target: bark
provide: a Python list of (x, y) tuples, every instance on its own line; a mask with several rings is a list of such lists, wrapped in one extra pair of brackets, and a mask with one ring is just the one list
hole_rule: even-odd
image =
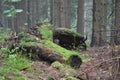
[(54, 16), (53, 8), (53, 4), (54, 6), (53, 0), (50, 0), (50, 23), (53, 24), (53, 14)]
[(60, 16), (61, 20), (60, 18), (61, 22), (61, 26), (59, 27), (63, 27), (70, 28), (70, 19), (69, 10), (70, 12), (69, 5), (69, 1), (67, 0), (60, 0), (60, 5), (61, 3), (60, 8)]
[[(120, 21), (119, 23), (120, 19), (120, 1), (119, 0), (115, 0), (115, 30), (116, 28), (115, 33), (114, 37), (115, 36), (114, 42), (115, 42), (114, 46), (114, 50), (112, 51), (114, 51), (112, 56), (113, 58), (119, 56), (120, 56), (120, 51), (119, 46), (117, 50), (115, 45), (119, 45), (120, 43), (120, 38), (119, 37), (120, 33), (119, 29), (120, 31)], [(120, 80), (120, 59), (117, 59), (113, 61), (113, 70), (112, 68), (113, 72), (113, 74), (112, 72), (113, 76), (113, 80)]]
[[(17, 13), (17, 14), (14, 20), (14, 28), (17, 33), (20, 32), (20, 31), (23, 27), (25, 22), (26, 23), (27, 22), (27, 18), (26, 15), (27, 17), (26, 8), (26, 0), (23, 0), (17, 3), (15, 3), (15, 7), (18, 9), (22, 9), (24, 10), (20, 13)], [(22, 6), (21, 7), (21, 5), (22, 5)]]
[(103, 0), (101, 3), (101, 15), (102, 13), (101, 18), (102, 18), (101, 23), (101, 27), (100, 25), (101, 29), (100, 28), (101, 32), (101, 35), (100, 38), (101, 36), (100, 41), (100, 46), (102, 46), (106, 45), (107, 39), (106, 35), (107, 33), (106, 29), (107, 27), (107, 0)]
[(53, 17), (53, 26), (56, 27), (60, 27), (61, 26), (60, 17), (60, 0), (52, 0), (54, 1), (53, 4), (53, 14), (54, 12)]
[(105, 29), (106, 29), (106, 16), (105, 5), (106, 7), (105, 3), (102, 2), (104, 1), (98, 0), (93, 0), (93, 22), (92, 35), (92, 39), (91, 46), (102, 46), (100, 45), (104, 42), (105, 44), (105, 40), (104, 40), (106, 36), (106, 33), (102, 30)]
[(0, 27), (3, 27), (2, 20), (1, 22), (2, 18), (2, 5), (1, 7), (2, 4), (0, 0), (0, 8), (1, 6), (0, 11)]
[(27, 6), (27, 25), (28, 23), (27, 27), (30, 28), (31, 26), (31, 21), (30, 16), (31, 18), (30, 13), (30, 0), (28, 0), (26, 1), (27, 5), (26, 8)]
[(77, 32), (83, 35), (84, 35), (84, 0), (78, 0), (78, 4), (77, 13)]
[(35, 18), (37, 18), (36, 14), (37, 16), (37, 9), (36, 11), (37, 4), (36, 6), (37, 0), (33, 0), (35, 1), (30, 1), (30, 7), (31, 13), (31, 17), (32, 27), (35, 23), (36, 25), (37, 19)]
[(69, 13), (70, 9), (69, 4), (69, 0), (54, 0), (54, 5), (53, 9), (54, 15), (53, 14), (54, 18), (53, 22), (55, 27), (65, 27), (70, 28), (70, 11)]
[(115, 29), (119, 31), (116, 31), (115, 36), (115, 43), (116, 45), (120, 44), (120, 36), (119, 38), (120, 34), (120, 1), (119, 0), (115, 0)]

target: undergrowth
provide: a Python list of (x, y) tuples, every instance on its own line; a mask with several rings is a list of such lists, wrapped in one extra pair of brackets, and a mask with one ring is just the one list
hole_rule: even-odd
[[(2, 55), (0, 55), (0, 57), (2, 57), (6, 59), (2, 64), (3, 64), (0, 68), (0, 80), (4, 80), (8, 79), (8, 76), (11, 75), (15, 77), (9, 79), (12, 80), (28, 80), (26, 76), (25, 78), (22, 74), (22, 71), (31, 70), (31, 65), (32, 67), (33, 62), (31, 62), (24, 56), (20, 54), (23, 52), (20, 52), (18, 47), (15, 48), (11, 50), (10, 50), (7, 48), (3, 48), (1, 49), (2, 53)], [(43, 38), (39, 43), (35, 42), (36, 37), (29, 35), (25, 33), (24, 32), (19, 34), (19, 38), (21, 39), (19, 45), (22, 46), (26, 45), (29, 46), (39, 46), (43, 45), (48, 48), (49, 48), (54, 51), (54, 53), (58, 54), (58, 53), (63, 55), (63, 59), (67, 60), (70, 56), (72, 53), (72, 55), (76, 55), (80, 57), (81, 59), (82, 57), (83, 62), (88, 60), (85, 59), (85, 56), (87, 55), (81, 54), (78, 52), (67, 50), (66, 49), (61, 47), (58, 45), (53, 43), (52, 31), (50, 30), (51, 26), (49, 23), (48, 25), (44, 25), (39, 29), (41, 30), (39, 30), (42, 35), (42, 39)], [(7, 38), (7, 33), (3, 34), (0, 34), (0, 42), (6, 41), (5, 40), (6, 36)], [(73, 72), (75, 70), (65, 68), (62, 67), (65, 67), (58, 63), (55, 64), (60, 65), (56, 67), (59, 68), (63, 68), (63, 71), (67, 71), (65, 69), (69, 70)], [(70, 79), (74, 78), (71, 76), (66, 77)], [(63, 80), (68, 80), (64, 78)], [(0, 32), (1, 33), (2, 33), (1, 29)], [(48, 76), (49, 78), (51, 77), (49, 76)]]
[(17, 52), (13, 54), (10, 54), (14, 52), (17, 50), (13, 50), (13, 52), (9, 52), (11, 51), (8, 49), (4, 49), (6, 48), (2, 49), (1, 48), (2, 54), (1, 56), (6, 59), (5, 60), (2, 64), (3, 64), (1, 68), (0, 66), (0, 80), (4, 80), (8, 79), (8, 76), (11, 75), (15, 77), (9, 79), (12, 80), (27, 80), (27, 78), (22, 75), (22, 71), (32, 70), (31, 69), (31, 67), (33, 63), (29, 61), (28, 60), (25, 56), (21, 55), (19, 55), (21, 54)]
[(2, 28), (0, 28), (0, 43), (5, 41), (6, 37), (7, 38), (10, 31), (10, 29), (5, 30)]

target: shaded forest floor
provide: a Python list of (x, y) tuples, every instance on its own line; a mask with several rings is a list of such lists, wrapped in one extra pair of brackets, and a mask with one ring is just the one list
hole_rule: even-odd
[(85, 74), (86, 74), (88, 79), (93, 80), (112, 80), (110, 79), (111, 73), (112, 63), (111, 59), (112, 47), (108, 46), (104, 46), (102, 47), (98, 47), (90, 48), (89, 47), (87, 51), (82, 52), (82, 54), (88, 54), (88, 58), (93, 58), (94, 60), (87, 62), (82, 64), (80, 69), (78, 70), (85, 72)]
[[(75, 71), (79, 72), (77, 73), (83, 72), (83, 76), (86, 78), (88, 79), (86, 80), (112, 80), (109, 78), (111, 75), (111, 61), (110, 59), (109, 61), (112, 50), (110, 46), (106, 46), (102, 47), (98, 47), (92, 48), (88, 48), (87, 51), (83, 51), (79, 53), (86, 54), (87, 54), (87, 57), (86, 58), (90, 59), (90, 58), (94, 60), (90, 60), (92, 61), (82, 63), (81, 67)], [(62, 78), (68, 75), (69, 74), (71, 73), (67, 72), (69, 73), (65, 72), (62, 72), (59, 70), (51, 66), (47, 63), (43, 61), (34, 61), (33, 65), (32, 66), (32, 70), (28, 71), (24, 71), (23, 69), (22, 74), (22, 75), (26, 77), (30, 80), (55, 80), (53, 79), (58, 80), (63, 80)], [(1, 58), (0, 59), (0, 66), (2, 66), (2, 61), (3, 63), (5, 59)], [(9, 75), (11, 76), (8, 76), (8, 80), (12, 80), (9, 78), (13, 77), (13, 75)], [(80, 80), (79, 78), (78, 80)]]

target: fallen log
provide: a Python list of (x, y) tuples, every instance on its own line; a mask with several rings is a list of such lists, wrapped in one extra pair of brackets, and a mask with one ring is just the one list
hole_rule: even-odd
[[(38, 58), (46, 61), (50, 63), (50, 64), (54, 62), (55, 61), (59, 61), (61, 63), (67, 64), (74, 68), (79, 68), (82, 63), (82, 60), (80, 55), (76, 52), (67, 50), (55, 44), (51, 41), (44, 41), (40, 43), (36, 43), (38, 44), (34, 43), (35, 45), (34, 46), (32, 45), (31, 47), (30, 43), (27, 42), (23, 45), (21, 45), (28, 54), (31, 53), (32, 53), (32, 56), (35, 60), (36, 56), (34, 55), (37, 55), (37, 57), (40, 57)], [(48, 44), (50, 45), (47, 45)]]
[[(19, 49), (17, 51), (27, 54), (29, 57), (35, 60), (37, 59), (38, 60), (44, 60), (50, 63), (54, 62), (55, 61), (59, 61), (61, 63), (67, 64), (74, 68), (79, 68), (82, 63), (81, 55), (77, 52), (72, 51), (68, 50), (67, 50), (64, 48), (54, 43), (53, 43), (52, 39), (52, 35), (51, 33), (50, 35), (51, 31), (48, 32), (48, 35), (44, 33), (44, 31), (40, 31), (42, 36), (41, 35), (42, 39), (36, 36), (37, 35), (30, 34), (26, 32), (19, 33), (18, 35), (14, 36), (14, 34), (12, 34), (12, 36), (6, 40), (7, 44), (6, 44), (10, 50), (17, 48), (15, 47), (19, 47)], [(44, 27), (40, 27), (43, 29), (41, 30), (49, 30), (47, 29), (46, 29), (45, 24)], [(45, 27), (45, 29), (43, 28)]]

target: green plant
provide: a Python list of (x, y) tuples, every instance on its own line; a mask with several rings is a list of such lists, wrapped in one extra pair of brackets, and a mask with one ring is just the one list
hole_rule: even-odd
[(17, 55), (18, 54), (12, 54), (11, 56), (10, 54), (8, 59), (4, 64), (4, 65), (10, 67), (8, 68), (18, 69), (16, 70), (29, 69), (31, 66), (33, 64), (29, 62), (25, 57)]
[[(5, 8), (4, 9), (3, 14), (8, 17), (15, 17), (17, 13), (19, 13), (23, 11), (24, 10), (20, 9), (14, 8), (16, 7), (12, 4), (14, 3), (22, 1), (20, 0), (2, 0), (3, 3)], [(6, 3), (10, 2), (9, 3), (9, 4)]]
[(51, 42), (53, 38), (53, 34), (51, 30), (52, 26), (51, 24), (46, 24), (42, 25), (39, 29), (40, 34), (42, 34), (42, 39), (47, 40), (51, 40)]
[(15, 69), (11, 68), (8, 66), (2, 66), (0, 69), (0, 73), (2, 76), (2, 77), (6, 78), (8, 74), (12, 74), (18, 76), (22, 75), (21, 74), (21, 72)]
[(1, 57), (7, 58), (12, 54), (19, 54), (20, 52), (19, 51), (19, 47), (14, 47), (16, 48), (12, 49), (11, 50), (6, 47), (2, 47), (4, 48), (1, 48), (1, 52), (5, 54), (0, 55), (3, 56)]
[(5, 77), (4, 76), (0, 76), (0, 80), (5, 80)]
[[(21, 70), (30, 70), (33, 63), (27, 60), (27, 58), (22, 56), (19, 54), (9, 54), (6, 60), (6, 61), (3, 62), (3, 66), (1, 67), (0, 68), (0, 75), (2, 75), (0, 78), (7, 78), (7, 77), (9, 74), (17, 76), (23, 76), (21, 74)], [(26, 80), (27, 79), (22, 78), (24, 79), (20, 78), (20, 79), (19, 78), (16, 78), (12, 80)]]
[(48, 76), (48, 80), (56, 80), (53, 76), (49, 75)]
[(6, 38), (7, 38), (10, 31), (10, 29), (6, 29), (6, 30), (2, 28), (0, 28), (0, 42), (4, 42)]
[(11, 80), (28, 80), (26, 78), (22, 77), (16, 77)]
[(70, 75), (68, 76), (67, 76), (66, 80), (79, 80), (77, 79), (71, 75)]

